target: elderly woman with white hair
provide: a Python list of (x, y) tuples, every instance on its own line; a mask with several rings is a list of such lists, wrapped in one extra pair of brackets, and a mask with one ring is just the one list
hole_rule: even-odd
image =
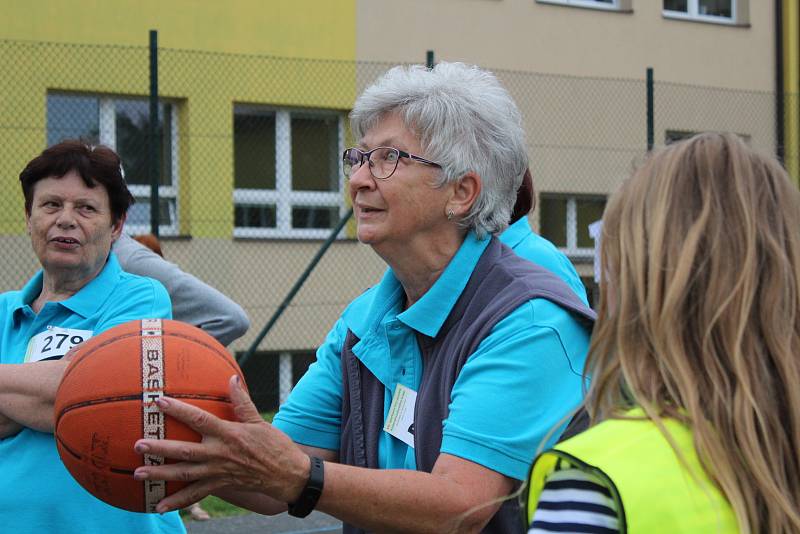
[(315, 508), (344, 520), (345, 531), (484, 532), (511, 533), (521, 530), (517, 502), (506, 499), (525, 478), (534, 453), (551, 428), (582, 401), (582, 369), (594, 315), (556, 275), (515, 255), (495, 237), (507, 227), (516, 193), (528, 164), (520, 114), (509, 94), (489, 72), (457, 63), (442, 63), (431, 69), (397, 66), (357, 98), (350, 120), (358, 145), (343, 152), (359, 241), (370, 246), (390, 266), (382, 280), (348, 306), (317, 352), (317, 358), (270, 425), (263, 422), (241, 386), (232, 378), (231, 395), (239, 422), (224, 421), (172, 398), (158, 402), (163, 411), (188, 423), (204, 435), (202, 443), (140, 440), (135, 450), (177, 459), (178, 463), (137, 468), (135, 478), (196, 481), (160, 502), (158, 511), (177, 509), (212, 493), (256, 511), (270, 514), (285, 511), (302, 518)]

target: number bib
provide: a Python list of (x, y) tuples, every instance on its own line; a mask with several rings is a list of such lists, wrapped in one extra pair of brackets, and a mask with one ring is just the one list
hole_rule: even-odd
[(30, 339), (26, 353), (25, 362), (33, 362), (45, 360), (58, 359), (62, 357), (72, 348), (92, 337), (94, 331), (76, 329), (64, 328), (53, 326), (48, 326), (46, 330), (36, 335)]

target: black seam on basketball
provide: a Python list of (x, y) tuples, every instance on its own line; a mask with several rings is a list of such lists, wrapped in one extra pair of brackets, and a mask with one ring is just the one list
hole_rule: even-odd
[[(101, 399), (96, 399), (73, 404), (66, 407), (58, 414), (58, 421), (65, 414), (70, 411), (87, 406), (103, 404), (112, 402), (136, 400), (141, 401), (142, 395), (138, 394), (110, 397), (105, 397)], [(210, 395), (194, 394), (167, 394), (168, 397), (181, 400), (185, 399), (194, 400), (205, 400), (222, 402), (226, 404), (230, 404), (230, 400), (226, 397)]]
[(140, 394), (113, 396), (115, 397), (105, 397), (101, 399), (95, 399), (73, 404), (65, 407), (61, 410), (57, 416), (56, 427), (63, 415), (70, 411), (87, 406), (112, 402), (135, 400), (141, 400), (141, 392)]
[[(232, 357), (228, 352), (219, 351), (219, 348), (205, 342), (181, 333), (167, 332), (162, 332), (162, 337), (177, 337), (191, 341), (196, 344), (210, 349), (216, 356), (224, 359), (226, 364), (241, 375), (241, 369), (231, 361)], [(66, 378), (70, 373), (73, 366), (95, 352), (99, 349), (117, 341), (131, 337), (141, 337), (141, 331), (138, 331), (120, 335), (105, 341), (95, 347), (93, 347), (87, 352), (80, 353), (77, 358), (71, 361), (62, 379)]]
[[(223, 359), (224, 363), (242, 379), (244, 374), (231, 354), (223, 350), (202, 340), (183, 333), (173, 332), (165, 332), (163, 327), (167, 326), (162, 319), (162, 348), (163, 346), (163, 337), (175, 337), (187, 340), (193, 343), (208, 349), (216, 356)], [(137, 321), (140, 326), (135, 330), (131, 332), (119, 335), (107, 340), (85, 352), (78, 354), (76, 358), (71, 361), (62, 377), (62, 384), (71, 373), (78, 363), (93, 354), (100, 349), (106, 346), (131, 337), (137, 337), (141, 338), (141, 321)], [(56, 425), (58, 424), (63, 414), (77, 407), (84, 406), (88, 404), (96, 404), (107, 402), (107, 400), (97, 400), (89, 402), (65, 407), (56, 415)], [(192, 398), (201, 399), (206, 398), (201, 396), (193, 397), (185, 397), (177, 395), (167, 395), (177, 398)], [(140, 372), (140, 381), (143, 381), (143, 372)], [(216, 399), (228, 403), (228, 399)], [(164, 379), (165, 387), (167, 378), (165, 374)], [(122, 397), (121, 400), (130, 400), (126, 397)], [(214, 397), (208, 397), (208, 400), (214, 400)]]
[(62, 448), (73, 456), (79, 461), (83, 459), (82, 455), (81, 455), (74, 451), (69, 447), (60, 439), (57, 438), (58, 443), (60, 444)]
[(129, 475), (133, 476), (134, 470), (109, 467), (108, 470), (113, 473), (121, 474), (125, 475)]
[(165, 395), (171, 398), (180, 399), (205, 400), (218, 401), (223, 402), (227, 404), (231, 403), (229, 397), (220, 396), (197, 394), (190, 394), (179, 394), (171, 395), (173, 394)]
[[(73, 450), (68, 446), (61, 440), (57, 439), (58, 442), (63, 450), (64, 450), (74, 457), (77, 461), (83, 461), (84, 457)], [(116, 468), (118, 467), (108, 466), (108, 470), (114, 473), (128, 475), (133, 476), (134, 470), (130, 469)]]
[(132, 332), (133, 333), (119, 335), (103, 342), (95, 347), (93, 347), (87, 352), (81, 352), (71, 361), (62, 377), (62, 382), (72, 371), (76, 364), (95, 352), (99, 349), (117, 341), (123, 339), (136, 336), (140, 336), (140, 331)]
[(228, 366), (241, 374), (241, 370), (239, 369), (238, 365), (231, 361), (233, 357), (226, 351), (220, 351), (218, 347), (207, 343), (202, 340), (199, 340), (181, 333), (172, 333), (170, 332), (165, 335), (189, 340), (197, 344), (205, 347), (209, 349), (217, 356), (223, 359)]

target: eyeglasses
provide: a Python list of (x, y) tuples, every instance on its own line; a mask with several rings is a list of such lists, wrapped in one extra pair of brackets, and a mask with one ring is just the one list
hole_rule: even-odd
[(368, 167), (370, 172), (375, 179), (381, 180), (385, 180), (392, 176), (396, 169), (400, 158), (406, 158), (431, 166), (441, 168), (440, 164), (398, 149), (393, 147), (377, 147), (373, 149), (365, 152), (357, 148), (349, 148), (344, 151), (343, 156), (344, 173), (349, 177), (363, 164), (364, 160), (368, 160)]

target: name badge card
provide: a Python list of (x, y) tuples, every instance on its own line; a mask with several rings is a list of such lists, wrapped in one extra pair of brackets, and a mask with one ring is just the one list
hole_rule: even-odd
[(25, 361), (28, 362), (33, 362), (45, 360), (58, 359), (62, 357), (71, 349), (93, 336), (93, 330), (86, 330), (56, 327), (58, 326), (48, 326), (46, 330), (32, 337), (29, 343)]
[(396, 387), (383, 430), (404, 442), (413, 449), (414, 447), (414, 415), (417, 393), (409, 388), (398, 383)]

